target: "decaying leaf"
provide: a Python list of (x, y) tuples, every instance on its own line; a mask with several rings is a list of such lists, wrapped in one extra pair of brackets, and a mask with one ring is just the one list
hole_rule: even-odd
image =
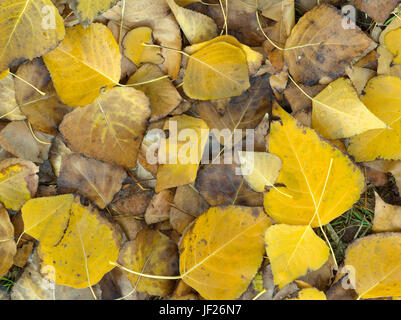
[(58, 181), (59, 188), (67, 192), (75, 192), (77, 191), (91, 200), (101, 209), (105, 208), (112, 200), (114, 195), (121, 189), (122, 183), (126, 176), (124, 169), (116, 165), (106, 163), (93, 159), (89, 159), (77, 154), (69, 154), (64, 156), (63, 156), (61, 165), (60, 174)]
[[(151, 116), (150, 121), (156, 121), (168, 115), (172, 111), (181, 103), (182, 99), (176, 88), (174, 86), (169, 79), (165, 78), (161, 79), (164, 75), (164, 74), (159, 67), (152, 64), (145, 64), (138, 69), (132, 77), (128, 80), (127, 84), (136, 84), (145, 83), (141, 85), (135, 85), (135, 88), (145, 93), (148, 98), (149, 98), (151, 107)], [(155, 78), (160, 80), (152, 82)]]
[(281, 288), (292, 281), (306, 274), (310, 270), (317, 270), (326, 262), (329, 257), (329, 249), (322, 239), (317, 236), (309, 225), (305, 226), (295, 226), (279, 224), (274, 225), (267, 229), (265, 236), (266, 246), (266, 251), (270, 261), (274, 278), (274, 283)]
[(28, 119), (33, 126), (33, 127), (46, 133), (55, 134), (57, 133), (57, 128), (66, 113), (72, 110), (62, 103), (57, 96), (49, 73), (41, 59), (35, 59), (32, 61), (21, 65), (18, 69), (17, 74), (18, 76), (37, 88), (46, 93), (46, 95), (42, 96), (30, 86), (24, 82), (18, 79), (15, 79), (15, 97), (17, 102), (20, 107), (21, 111)]
[(380, 159), (395, 160), (401, 159), (401, 141), (399, 137), (401, 130), (401, 119), (399, 115), (401, 112), (401, 103), (399, 99), (399, 94), (401, 91), (401, 79), (393, 76), (379, 76), (370, 80), (364, 91), (365, 93), (360, 99), (373, 114), (385, 123), (388, 127), (384, 129), (371, 130), (351, 138), (349, 142), (348, 151), (358, 162), (365, 161), (371, 161), (380, 158)]
[(70, 148), (74, 151), (82, 153), (89, 157), (127, 167), (135, 167), (139, 148), (143, 138), (147, 125), (147, 121), (150, 116), (149, 100), (142, 92), (132, 88), (119, 88), (117, 87), (103, 94), (91, 104), (84, 108), (78, 108), (64, 117), (59, 129)]
[(1, 255), (0, 264), (0, 277), (7, 273), (13, 264), (13, 259), (16, 253), (16, 245), (14, 239), (14, 228), (11, 222), (7, 211), (1, 203), (0, 206), (0, 257)]
[[(157, 175), (156, 192), (170, 188), (188, 184), (194, 182), (196, 178), (198, 169), (207, 141), (209, 134), (209, 130), (206, 124), (203, 120), (192, 117), (186, 115), (171, 117), (164, 125), (164, 130), (169, 130), (175, 134), (170, 134), (169, 138), (163, 143), (159, 149), (159, 163), (161, 163), (158, 168)], [(187, 132), (185, 129), (191, 129)]]
[[(175, 276), (178, 272), (178, 258), (177, 245), (166, 236), (157, 231), (146, 228), (138, 233), (136, 239), (126, 243), (121, 249), (119, 257), (119, 262), (125, 267), (140, 273), (149, 274), (169, 276)], [(130, 273), (126, 273), (133, 287), (140, 292), (146, 292), (152, 295), (161, 296), (169, 295), (173, 291), (175, 281), (171, 280), (164, 280), (145, 278)]]
[(30, 199), (35, 196), (38, 186), (38, 176), (36, 175), (39, 171), (39, 169), (34, 163), (25, 160), (12, 158), (13, 159), (7, 159), (0, 162), (0, 201), (4, 204), (6, 208), (14, 210), (20, 210), (23, 204)]
[(210, 40), (217, 36), (217, 27), (214, 21), (209, 17), (198, 12), (183, 8), (176, 4), (175, 0), (166, 0), (166, 1), (174, 15), (185, 35), (188, 40), (191, 44), (194, 44)]
[(386, 203), (381, 199), (379, 195), (376, 194), (376, 199), (374, 217), (373, 225), (372, 230), (375, 232), (401, 232), (401, 207), (393, 205)]
[(344, 264), (352, 270), (351, 279), (360, 298), (401, 297), (401, 287), (400, 283), (401, 271), (401, 235), (398, 233), (380, 233), (375, 235), (371, 235), (357, 240), (350, 245), (347, 250)]
[(358, 8), (366, 13), (371, 17), (378, 23), (384, 23), (399, 2), (399, 0), (382, 0), (378, 1), (362, 0), (351, 0), (352, 3)]
[[(0, 2), (0, 71), (3, 71), (13, 64), (17, 64), (26, 59), (31, 60), (44, 54), (55, 48), (65, 35), (64, 23), (62, 18), (50, 0), (27, 0), (17, 2), (13, 0), (5, 0)], [(52, 16), (49, 22), (49, 12)]]
[(0, 80), (0, 116), (3, 119), (7, 119), (12, 121), (15, 120), (23, 120), (26, 118), (24, 114), (22, 114), (16, 101), (16, 96), (14, 82), (12, 75), (8, 74), (4, 78)]
[(267, 153), (261, 152), (241, 152), (241, 170), (242, 174), (247, 182), (254, 191), (259, 192), (263, 192), (266, 190), (265, 187), (272, 187), (277, 179), (279, 172), (281, 168), (281, 162), (280, 158), (275, 155)]
[[(70, 106), (84, 106), (93, 102), (99, 95), (102, 88), (109, 89), (118, 84), (121, 74), (120, 61), (121, 63), (121, 55), (119, 51), (118, 45), (109, 29), (103, 25), (98, 23), (94, 23), (85, 29), (81, 24), (67, 29), (67, 33), (65, 38), (57, 48), (43, 57), (45, 63), (50, 72), (56, 91), (62, 102)], [(104, 59), (105, 55), (109, 58)]]
[(84, 26), (87, 27), (91, 24), (94, 19), (103, 12), (107, 10), (115, 4), (118, 0), (67, 0), (67, 2), (76, 15)]
[(302, 126), (281, 108), (274, 106), (273, 115), (280, 117), (280, 121), (274, 121), (271, 126), (269, 141), (269, 152), (280, 157), (283, 165), (276, 183), (276, 188), (270, 190), (265, 196), (264, 205), (266, 212), (278, 222), (289, 224), (305, 225), (309, 224), (313, 227), (326, 224), (346, 211), (358, 200), (364, 187), (364, 176), (355, 164), (339, 150), (321, 139), (314, 130)]
[(339, 11), (335, 8), (326, 4), (321, 4), (302, 16), (299, 21), (293, 29), (286, 43), (286, 50), (284, 54), (285, 60), (289, 67), (289, 70), (295, 81), (309, 85), (319, 84), (326, 84), (345, 74), (345, 69), (353, 60), (361, 58), (375, 48), (376, 44), (358, 28), (352, 29), (344, 29), (342, 26), (343, 17)]
[(314, 98), (313, 104), (312, 121), (313, 128), (324, 137), (328, 139), (334, 139), (347, 138), (370, 130), (387, 128), (387, 125), (366, 108), (364, 104), (359, 99), (356, 91), (352, 86), (351, 81), (345, 78), (339, 78), (330, 84)]
[(147, 224), (152, 224), (168, 220), (170, 217), (170, 205), (174, 198), (174, 191), (168, 189), (162, 191), (159, 193), (155, 194), (148, 206), (145, 215), (145, 220)]
[(262, 261), (264, 248), (263, 237), (265, 230), (272, 224), (261, 208), (251, 208), (235, 206), (214, 207), (198, 217), (184, 235), (180, 244), (180, 273), (184, 282), (196, 289), (204, 299), (234, 299), (240, 296), (246, 289), (255, 275)]
[(98, 283), (106, 273), (114, 268), (109, 262), (117, 262), (120, 243), (120, 235), (112, 224), (94, 208), (90, 206), (83, 207), (80, 203), (80, 198), (68, 194), (59, 196), (39, 198), (30, 200), (23, 206), (22, 211), (26, 233), (32, 236), (40, 242), (38, 253), (42, 261), (41, 266), (55, 269), (55, 283), (76, 288), (84, 288), (92, 286)]

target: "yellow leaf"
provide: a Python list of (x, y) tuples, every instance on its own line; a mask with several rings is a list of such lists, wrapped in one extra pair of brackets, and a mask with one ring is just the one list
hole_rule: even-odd
[(71, 28), (67, 29), (67, 33), (65, 38), (57, 48), (43, 57), (45, 63), (50, 72), (56, 90), (62, 102), (70, 106), (84, 106), (93, 102), (93, 100), (99, 96), (102, 88), (109, 89), (119, 83), (121, 72), (121, 57), (118, 46), (110, 30), (105, 26), (99, 23), (93, 23), (86, 29), (81, 25), (77, 25)]
[(366, 92), (360, 99), (374, 115), (387, 124), (388, 128), (382, 129), (371, 130), (356, 136), (350, 138), (349, 142), (348, 151), (350, 155), (354, 156), (356, 161), (371, 161), (380, 158), (380, 159), (395, 160), (401, 159), (401, 139), (399, 138), (401, 134), (401, 103), (400, 99), (401, 85), (401, 79), (393, 76), (379, 76), (370, 80), (364, 91)]
[(272, 121), (269, 143), (269, 152), (279, 156), (282, 162), (282, 168), (276, 183), (284, 186), (271, 189), (265, 194), (264, 205), (267, 213), (278, 222), (287, 224), (308, 225), (315, 227), (326, 224), (342, 214), (351, 207), (359, 199), (364, 187), (364, 176), (355, 164), (339, 150), (321, 139), (314, 130), (299, 125), (295, 119), (279, 107), (275, 106), (272, 115), (280, 117), (281, 121)]
[(351, 80), (344, 78), (339, 78), (330, 84), (316, 96), (313, 101), (312, 124), (314, 129), (323, 136), (328, 139), (336, 139), (347, 138), (364, 132), (369, 130), (387, 128), (386, 124), (379, 119), (367, 109), (363, 103), (359, 99), (357, 93), (351, 84)]
[(244, 91), (250, 87), (246, 56), (243, 50), (226, 42), (215, 42), (202, 48), (191, 55), (188, 62), (184, 78), (184, 83), (183, 87), (186, 94), (193, 99), (205, 100), (227, 98), (240, 95)]
[(7, 69), (2, 72), (0, 72), (0, 80), (4, 79), (9, 73), (10, 71), (11, 70)]
[(0, 255), (1, 259), (0, 260), (0, 278), (7, 273), (13, 264), (13, 259), (16, 253), (16, 245), (14, 239), (14, 229), (13, 225), (10, 220), (7, 210), (0, 203)]
[[(178, 272), (178, 255), (177, 246), (171, 239), (159, 232), (146, 228), (139, 232), (135, 239), (124, 244), (120, 251), (119, 258), (120, 263), (125, 267), (140, 273), (168, 276), (175, 276)], [(160, 296), (166, 296), (172, 293), (175, 286), (175, 280), (163, 280), (147, 278), (138, 276), (131, 273), (125, 273), (135, 289), (140, 292), (145, 292), (151, 295)]]
[(274, 283), (281, 288), (287, 284), (300, 277), (305, 275), (310, 270), (317, 270), (328, 260), (330, 251), (325, 242), (316, 235), (310, 226), (296, 226), (280, 224), (274, 225), (267, 229), (265, 236), (266, 247), (266, 251), (270, 261), (274, 279)]
[(152, 29), (148, 27), (138, 27), (128, 32), (123, 41), (124, 51), (124, 55), (132, 61), (138, 66), (142, 63), (149, 63), (158, 64), (163, 63), (163, 58), (160, 52), (160, 48), (147, 47), (142, 44), (152, 44)]
[(401, 296), (401, 233), (379, 233), (381, 234), (371, 235), (354, 241), (348, 248), (346, 252), (344, 264), (348, 269), (352, 271), (350, 275), (351, 283), (354, 283), (357, 292), (360, 298), (373, 298)]
[[(166, 189), (188, 184), (195, 181), (200, 161), (208, 139), (209, 134), (209, 130), (206, 124), (203, 120), (185, 115), (171, 117), (164, 125), (164, 130), (172, 130), (175, 126), (177, 129), (175, 136), (170, 135), (166, 142), (161, 144), (158, 153), (160, 164), (157, 173), (156, 192)], [(180, 133), (187, 133), (181, 136)]]
[(38, 176), (35, 174), (39, 172), (39, 168), (32, 162), (20, 159), (7, 159), (0, 162), (0, 201), (4, 204), (6, 208), (14, 210), (20, 210), (22, 206), (25, 202), (33, 197), (36, 193), (38, 185)]
[(112, 224), (94, 208), (90, 206), (85, 207), (80, 204), (80, 198), (72, 195), (63, 195), (61, 196), (32, 199), (23, 206), (22, 211), (26, 233), (36, 238), (40, 243), (38, 250), (39, 255), (42, 260), (42, 267), (54, 267), (55, 283), (76, 288), (84, 288), (94, 285), (99, 282), (106, 273), (114, 267), (108, 262), (117, 262), (120, 243), (120, 235)]
[(263, 236), (266, 229), (272, 224), (261, 208), (254, 208), (235, 206), (214, 207), (198, 217), (182, 238), (180, 245), (180, 273), (184, 282), (198, 291), (204, 299), (236, 299), (249, 285), (257, 272), (263, 259), (264, 245)]
[(265, 192), (265, 186), (272, 187), (277, 179), (279, 172), (281, 168), (281, 162), (280, 158), (275, 155), (263, 152), (241, 152), (241, 170), (242, 174), (249, 185), (254, 191), (259, 192)]
[(394, 63), (399, 64), (401, 64), (401, 40), (400, 42), (401, 34), (401, 28), (398, 28), (398, 29), (391, 31), (385, 35), (385, 44), (387, 48), (394, 56)]
[(305, 288), (307, 289), (302, 289), (302, 290), (298, 292), (298, 296), (297, 298), (289, 299), (290, 300), (327, 300), (325, 293), (315, 288)]
[[(145, 93), (148, 98), (149, 98), (151, 107), (151, 117), (150, 121), (156, 121), (168, 115), (172, 111), (181, 103), (182, 99), (177, 90), (168, 78), (160, 79), (165, 76), (159, 67), (152, 64), (145, 64), (138, 69), (132, 77), (128, 80), (127, 84), (132, 84), (145, 83), (142, 85), (136, 85), (135, 88)], [(158, 81), (151, 81), (158, 78)]]
[(217, 26), (213, 19), (205, 15), (198, 12), (183, 8), (176, 4), (175, 0), (165, 0), (169, 6), (186, 37), (191, 44), (198, 43), (210, 40), (217, 36), (218, 31)]
[(401, 232), (401, 207), (399, 206), (391, 205), (383, 201), (378, 194), (375, 194), (376, 201), (375, 202), (375, 206), (373, 226), (372, 230), (375, 232)]
[(98, 15), (112, 7), (118, 0), (67, 0), (68, 4), (80, 21), (85, 27), (88, 27)]
[(262, 54), (239, 42), (235, 37), (228, 35), (222, 35), (224, 36), (219, 36), (211, 40), (190, 46), (185, 48), (185, 53), (192, 54), (209, 45), (214, 43), (221, 42), (225, 42), (242, 49), (246, 56), (247, 64), (248, 64), (249, 74), (252, 75), (256, 73), (259, 69), (261, 65), (263, 58)]
[(36, 57), (42, 56), (57, 46), (60, 41), (64, 38), (65, 32), (63, 20), (58, 11), (50, 0), (25, 0), (21, 1), (9, 0), (4, 0), (0, 2), (0, 70), (4, 70), (13, 64), (18, 63), (25, 59), (31, 60)]
[(143, 139), (143, 135), (147, 127), (147, 121), (150, 116), (149, 100), (141, 91), (131, 88), (123, 88), (117, 87), (103, 94), (91, 104), (84, 108), (78, 108), (65, 116), (59, 128), (60, 131), (70, 148), (74, 151), (85, 154), (86, 156), (107, 162), (115, 163), (122, 166), (131, 167), (135, 167), (139, 148)]

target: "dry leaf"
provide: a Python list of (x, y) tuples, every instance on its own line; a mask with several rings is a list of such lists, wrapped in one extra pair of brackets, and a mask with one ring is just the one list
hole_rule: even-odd
[(13, 159), (7, 159), (0, 162), (0, 201), (4, 204), (6, 208), (13, 210), (20, 210), (23, 204), (30, 199), (35, 196), (38, 186), (38, 176), (35, 174), (39, 172), (39, 168), (34, 163), (25, 160), (12, 158)]
[(276, 183), (276, 188), (270, 190), (265, 196), (264, 206), (267, 213), (278, 222), (289, 224), (305, 225), (309, 224), (313, 227), (326, 224), (342, 214), (347, 210), (359, 199), (364, 187), (364, 176), (356, 165), (339, 150), (321, 139), (314, 130), (300, 125), (280, 107), (275, 107), (272, 115), (280, 117), (280, 121), (274, 121), (271, 126), (269, 141), (269, 152), (280, 157), (283, 165)]
[[(67, 29), (67, 33), (65, 38), (57, 48), (43, 57), (44, 62), (49, 70), (56, 90), (62, 102), (70, 106), (84, 106), (93, 102), (99, 95), (102, 88), (109, 89), (118, 84), (121, 74), (121, 55), (117, 44), (110, 30), (105, 26), (95, 22), (85, 29), (80, 25)], [(109, 58), (104, 59), (105, 55)]]
[[(120, 263), (127, 268), (140, 273), (167, 276), (175, 276), (178, 272), (178, 254), (176, 244), (166, 236), (156, 231), (147, 228), (139, 232), (135, 240), (126, 243), (122, 248), (120, 252), (119, 259)], [(133, 287), (140, 292), (146, 292), (151, 295), (164, 296), (171, 294), (174, 288), (175, 281), (167, 280), (152, 279), (135, 275), (130, 273), (126, 273)]]
[[(286, 50), (284, 54), (285, 60), (289, 67), (289, 70), (295, 81), (309, 85), (319, 84), (326, 84), (345, 74), (345, 68), (355, 60), (364, 56), (377, 46), (377, 45), (358, 28), (354, 29), (344, 29), (342, 26), (343, 17), (337, 9), (325, 4), (313, 8), (302, 17), (293, 29), (286, 43)], [(289, 48), (300, 47), (293, 49)]]
[(379, 233), (381, 234), (371, 235), (355, 241), (347, 248), (344, 265), (352, 269), (351, 278), (355, 285), (360, 298), (369, 298), (392, 297), (401, 296), (401, 287), (400, 283), (401, 269), (401, 235), (398, 233)]
[[(26, 59), (31, 60), (44, 54), (55, 48), (65, 35), (63, 20), (50, 0), (37, 0), (16, 2), (13, 0), (5, 0), (0, 3), (0, 64), (0, 71), (3, 71), (10, 66), (17, 64)], [(49, 21), (49, 13), (52, 14), (52, 22)]]
[(375, 206), (374, 218), (372, 230), (375, 232), (401, 232), (401, 207), (393, 205), (388, 204), (383, 201), (378, 194), (375, 194), (376, 201)]
[(78, 17), (81, 23), (87, 28), (96, 18), (99, 15), (103, 12), (111, 8), (118, 0), (66, 0), (72, 10), (74, 11), (76, 17)]
[(399, 137), (401, 130), (401, 121), (399, 114), (401, 111), (401, 104), (399, 100), (399, 94), (401, 91), (401, 79), (396, 77), (388, 76), (379, 76), (370, 80), (364, 91), (365, 93), (360, 99), (374, 115), (387, 124), (388, 128), (384, 129), (371, 130), (351, 138), (349, 141), (348, 151), (350, 155), (354, 156), (356, 161), (371, 161), (379, 158), (391, 160), (401, 159), (401, 141)]
[[(77, 288), (85, 288), (97, 284), (107, 272), (114, 268), (109, 262), (117, 262), (120, 243), (120, 235), (112, 224), (94, 208), (90, 206), (83, 207), (80, 203), (80, 198), (69, 194), (54, 197), (32, 199), (23, 206), (22, 211), (26, 233), (32, 236), (40, 242), (38, 253), (42, 260), (41, 267), (54, 268), (56, 283)], [(44, 218), (42, 212), (46, 213)]]
[(145, 64), (138, 69), (132, 77), (128, 80), (127, 84), (134, 84), (145, 83), (141, 85), (135, 85), (135, 88), (145, 93), (148, 98), (149, 98), (151, 107), (151, 116), (150, 121), (156, 121), (168, 115), (172, 111), (181, 103), (182, 99), (176, 88), (174, 86), (169, 79), (165, 78), (153, 82), (149, 82), (155, 79), (159, 79), (165, 75), (160, 69), (160, 68), (152, 64)]
[[(184, 131), (181, 130), (190, 129), (192, 130), (182, 137), (169, 137), (166, 141), (159, 149), (159, 163), (167, 163), (159, 165), (157, 173), (156, 192), (175, 187), (188, 184), (195, 181), (200, 161), (208, 139), (209, 134), (209, 130), (206, 124), (203, 120), (192, 117), (186, 115), (171, 117), (164, 125), (164, 130), (171, 130), (175, 126), (177, 134)], [(170, 163), (172, 158), (174, 163)]]
[(18, 68), (17, 75), (37, 88), (46, 93), (46, 95), (42, 96), (30, 86), (16, 78), (15, 81), (16, 100), (22, 112), (28, 119), (31, 124), (37, 129), (50, 134), (57, 134), (57, 128), (66, 113), (72, 110), (62, 103), (57, 96), (49, 73), (41, 59), (34, 59), (33, 61), (23, 64)]
[(214, 21), (209, 17), (198, 12), (183, 8), (176, 4), (175, 0), (166, 0), (166, 1), (174, 15), (189, 42), (192, 44), (194, 44), (210, 40), (217, 36), (217, 27)]
[(113, 196), (121, 189), (122, 183), (126, 176), (124, 169), (115, 165), (106, 163), (93, 159), (89, 159), (77, 154), (69, 154), (62, 157), (60, 175), (57, 183), (62, 192), (75, 192), (77, 191), (94, 202), (99, 208), (103, 209), (113, 200)]
[(384, 23), (391, 13), (395, 8), (399, 2), (399, 0), (382, 0), (378, 1), (362, 0), (350, 0), (357, 8), (366, 13), (376, 22), (380, 24)]
[(103, 94), (91, 104), (84, 108), (78, 108), (64, 117), (59, 129), (70, 148), (74, 151), (82, 153), (89, 157), (127, 167), (135, 167), (139, 148), (141, 144), (147, 125), (147, 121), (150, 116), (149, 100), (143, 93), (132, 88), (115, 88)]
[(7, 211), (1, 203), (0, 206), (0, 254), (1, 258), (0, 263), (0, 277), (6, 274), (13, 264), (13, 259), (17, 251), (16, 246), (14, 239), (14, 228), (11, 222)]
[(145, 214), (145, 220), (148, 225), (151, 224), (157, 223), (168, 220), (170, 217), (170, 203), (173, 201), (175, 192), (172, 190), (167, 189), (162, 191), (159, 193), (155, 194), (149, 204)]
[(345, 78), (339, 78), (330, 84), (315, 97), (313, 102), (312, 123), (314, 129), (324, 137), (328, 139), (337, 139), (346, 138), (360, 134), (369, 130), (386, 128), (387, 125), (366, 108), (364, 104), (359, 99), (356, 91), (352, 86), (351, 81)]
[(361, 95), (368, 81), (376, 75), (376, 72), (367, 68), (357, 67), (359, 66), (354, 65), (354, 66), (346, 68), (346, 72), (357, 92), (359, 97)]
[(15, 88), (13, 76), (9, 74), (4, 77), (4, 78), (0, 80), (0, 115), (1, 119), (6, 119), (11, 121), (16, 120), (23, 120), (26, 118), (24, 114), (22, 114), (17, 103), (15, 94)]
[(280, 289), (292, 281), (304, 275), (310, 270), (317, 270), (328, 260), (330, 251), (325, 242), (316, 235), (310, 225), (304, 226), (295, 226), (280, 224), (274, 225), (267, 229), (265, 237), (266, 245), (266, 251), (270, 261), (274, 278), (274, 282)]
[(180, 273), (184, 282), (191, 286), (205, 299), (236, 299), (245, 291), (255, 275), (262, 261), (264, 248), (263, 237), (265, 230), (272, 224), (261, 208), (251, 208), (235, 206), (226, 207), (214, 207), (198, 217), (184, 235), (180, 244)]

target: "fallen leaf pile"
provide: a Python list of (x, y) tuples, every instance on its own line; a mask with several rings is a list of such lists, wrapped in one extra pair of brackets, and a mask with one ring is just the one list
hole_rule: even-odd
[(0, 0), (0, 299), (79, 299), (272, 300), (401, 299), (401, 7), (400, 0), (352, 1), (358, 18), (353, 28), (340, 9), (349, 1), (259, 0), (100, 0)]

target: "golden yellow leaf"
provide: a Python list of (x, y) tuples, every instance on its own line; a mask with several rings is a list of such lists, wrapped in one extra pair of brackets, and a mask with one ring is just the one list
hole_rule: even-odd
[(183, 87), (186, 94), (193, 99), (205, 100), (227, 98), (240, 95), (244, 91), (250, 87), (246, 56), (243, 50), (233, 45), (226, 42), (214, 42), (193, 53), (189, 58), (184, 78), (184, 83)]
[(284, 55), (285, 61), (288, 65), (290, 73), (294, 78), (296, 82), (310, 85), (319, 84), (326, 84), (345, 74), (345, 68), (352, 63), (353, 59), (358, 59), (364, 56), (376, 47), (376, 43), (357, 27), (352, 29), (346, 29), (342, 27), (343, 16), (338, 9), (325, 3), (315, 7), (300, 18), (298, 22), (292, 30), (290, 35), (286, 42)]
[(136, 85), (135, 88), (145, 93), (148, 98), (149, 98), (151, 107), (151, 116), (150, 121), (156, 121), (168, 115), (172, 111), (181, 103), (182, 99), (177, 90), (167, 77), (166, 78), (151, 82), (152, 80), (161, 78), (166, 75), (161, 71), (159, 67), (152, 64), (145, 64), (138, 69), (133, 76), (132, 75), (126, 84), (132, 84), (145, 83), (142, 85)]
[(121, 189), (123, 180), (126, 178), (126, 174), (123, 168), (113, 164), (106, 163), (93, 159), (89, 159), (78, 154), (63, 155), (61, 164), (60, 173), (57, 183), (60, 192), (64, 193), (69, 192), (78, 192), (94, 202), (99, 208), (103, 209), (112, 201), (115, 194)]
[(371, 130), (356, 136), (350, 138), (349, 142), (348, 151), (350, 155), (354, 156), (356, 161), (371, 161), (379, 158), (388, 160), (395, 159), (401, 159), (401, 139), (398, 138), (401, 134), (401, 103), (400, 99), (401, 85), (401, 79), (393, 76), (379, 76), (370, 80), (364, 91), (366, 92), (360, 99), (374, 115), (387, 124), (388, 128), (382, 129)]
[(184, 282), (198, 291), (204, 299), (236, 299), (248, 287), (256, 273), (263, 259), (264, 245), (263, 235), (266, 229), (270, 226), (271, 222), (261, 209), (237, 206), (228, 206), (224, 207), (213, 207), (199, 217), (184, 234), (180, 244), (180, 273)]
[(267, 229), (265, 236), (266, 247), (266, 251), (270, 261), (273, 274), (274, 283), (281, 288), (287, 284), (300, 277), (306, 275), (309, 270), (317, 270), (328, 260), (330, 251), (325, 242), (316, 235), (310, 226), (296, 226), (280, 224), (274, 225)]
[(241, 170), (242, 174), (249, 185), (254, 191), (259, 192), (264, 192), (266, 187), (272, 187), (277, 179), (279, 172), (281, 168), (281, 162), (280, 158), (275, 155), (263, 152), (241, 152), (240, 156), (241, 158)]
[(159, 64), (163, 62), (164, 60), (160, 52), (160, 48), (147, 47), (142, 44), (152, 44), (152, 29), (148, 27), (138, 27), (128, 32), (123, 41), (124, 51), (124, 55), (132, 61), (138, 66), (142, 63), (148, 63)]
[(10, 71), (11, 70), (7, 69), (2, 72), (0, 72), (0, 80), (4, 79), (9, 73)]
[(56, 90), (62, 102), (70, 106), (84, 106), (93, 102), (93, 100), (99, 96), (102, 88), (109, 89), (119, 83), (121, 72), (121, 57), (118, 45), (109, 29), (105, 26), (99, 23), (93, 23), (86, 29), (81, 25), (77, 25), (71, 28), (67, 29), (67, 33), (65, 38), (57, 48), (43, 57), (44, 62), (49, 70)]
[(13, 264), (13, 259), (17, 251), (16, 246), (14, 239), (14, 228), (11, 222), (7, 211), (1, 203), (0, 206), (0, 257), (1, 255), (0, 264), (0, 277), (7, 273)]
[(383, 201), (378, 194), (375, 194), (375, 205), (374, 218), (372, 230), (375, 232), (401, 232), (401, 207), (399, 206), (391, 205)]
[(401, 296), (401, 233), (379, 233), (381, 234), (371, 235), (354, 241), (347, 249), (344, 263), (347, 268), (352, 271), (350, 275), (351, 283), (354, 282), (355, 288), (360, 298), (369, 298), (392, 297)]
[(35, 196), (38, 185), (38, 176), (35, 174), (39, 172), (39, 168), (32, 162), (20, 159), (13, 158), (7, 159), (0, 162), (0, 201), (4, 204), (6, 208), (14, 210), (20, 210), (23, 204), (30, 199)]
[(336, 139), (347, 138), (364, 132), (369, 130), (387, 128), (386, 124), (369, 111), (359, 99), (357, 93), (351, 84), (351, 80), (344, 78), (339, 78), (330, 84), (315, 97), (313, 101), (312, 124), (314, 129), (324, 137), (328, 139)]
[(21, 111), (18, 105), (16, 100), (16, 96), (14, 80), (12, 75), (8, 74), (4, 78), (0, 80), (0, 118), (10, 120), (12, 121), (17, 120), (22, 120), (26, 119), (25, 115), (21, 113)]
[(290, 300), (327, 300), (325, 293), (315, 288), (307, 288), (303, 289), (298, 292), (298, 296), (297, 298), (289, 299)]
[(56, 8), (50, 0), (25, 0), (21, 1), (9, 0), (2, 0), (0, 4), (0, 70), (3, 71), (13, 64), (17, 64), (26, 59), (32, 60), (32, 59), (43, 55), (55, 48), (65, 35), (64, 23)]
[(112, 224), (94, 208), (90, 206), (83, 207), (80, 203), (80, 198), (68, 194), (59, 196), (32, 199), (26, 203), (22, 209), (22, 215), (25, 227), (25, 232), (37, 239), (40, 243), (38, 250), (39, 255), (42, 260), (42, 267), (54, 268), (55, 282), (59, 284), (77, 288), (85, 288), (94, 285), (99, 282), (106, 273), (114, 268), (109, 262), (117, 262), (120, 243), (120, 235)]
[(67, 0), (70, 7), (83, 25), (87, 27), (92, 23), (95, 18), (103, 12), (111, 8), (118, 0)]
[(401, 64), (401, 44), (400, 40), (401, 34), (401, 28), (399, 28), (391, 31), (385, 35), (385, 44), (387, 48), (394, 56), (394, 63), (399, 64)]
[[(165, 235), (157, 231), (146, 228), (139, 232), (135, 240), (125, 243), (120, 252), (119, 257), (119, 262), (125, 267), (140, 273), (168, 276), (175, 276), (178, 272), (178, 256), (177, 245)], [(147, 278), (138, 276), (131, 273), (125, 273), (134, 288), (140, 292), (145, 292), (151, 295), (160, 296), (166, 296), (172, 293), (175, 286), (175, 280), (163, 280)]]
[(268, 190), (265, 196), (264, 205), (266, 212), (278, 222), (287, 224), (308, 225), (315, 227), (326, 224), (342, 214), (347, 210), (359, 199), (364, 187), (364, 176), (356, 165), (339, 150), (321, 139), (314, 130), (302, 126), (280, 107), (274, 106), (273, 115), (280, 117), (281, 121), (273, 121), (270, 131), (269, 144), (269, 152), (280, 157), (283, 165), (276, 183), (278, 188)]
[(218, 31), (217, 26), (213, 19), (205, 15), (198, 12), (183, 8), (176, 4), (175, 0), (166, 0), (166, 1), (174, 15), (189, 42), (192, 44), (207, 41), (217, 36)]
[(237, 47), (243, 50), (246, 55), (247, 65), (248, 63), (249, 74), (252, 75), (256, 73), (259, 69), (261, 65), (263, 59), (263, 55), (257, 51), (253, 50), (248, 46), (241, 43), (234, 37), (229, 35), (222, 35), (224, 36), (219, 36), (211, 40), (190, 46), (185, 48), (185, 53), (192, 54), (209, 45), (214, 43), (221, 42), (225, 42)]
[(122, 166), (131, 167), (135, 167), (139, 148), (143, 139), (143, 135), (147, 127), (147, 121), (150, 116), (149, 100), (141, 91), (131, 88), (123, 88), (117, 87), (103, 94), (91, 104), (84, 108), (78, 108), (64, 117), (59, 129), (70, 148), (74, 151), (85, 154), (86, 156), (107, 162), (115, 163)]
[[(159, 162), (160, 164), (157, 173), (156, 192), (166, 189), (188, 184), (195, 181), (200, 161), (208, 139), (209, 134), (209, 130), (206, 124), (203, 120), (185, 115), (171, 117), (164, 125), (164, 130), (172, 130), (173, 126), (177, 128), (176, 137), (170, 135), (166, 142), (161, 144), (158, 152)], [(192, 130), (186, 133), (186, 129)], [(185, 133), (180, 135), (180, 132)]]

